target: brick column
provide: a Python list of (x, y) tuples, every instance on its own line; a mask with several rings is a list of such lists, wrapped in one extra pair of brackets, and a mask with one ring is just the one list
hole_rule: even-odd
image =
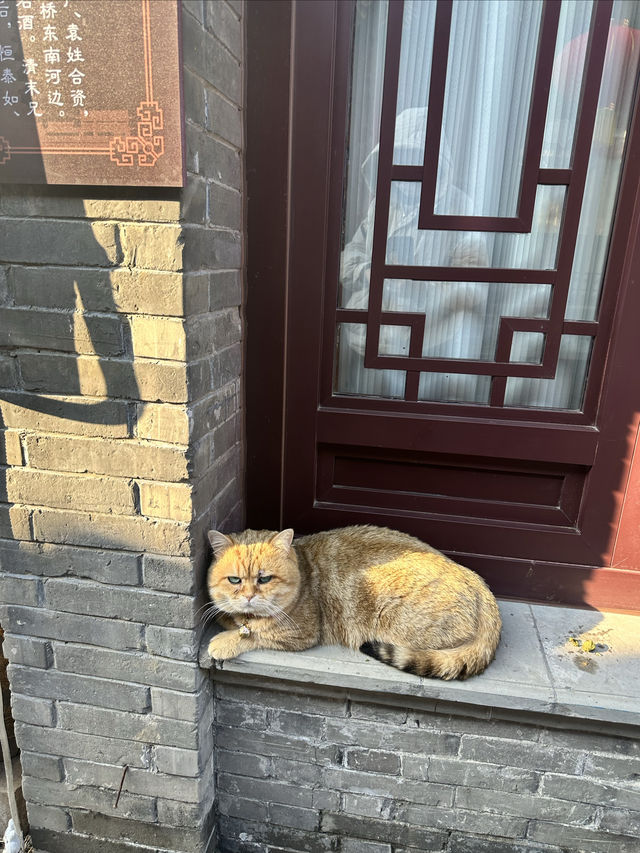
[(190, 853), (213, 849), (212, 701), (209, 681), (197, 666), (198, 615), (207, 556), (204, 532), (209, 526), (240, 527), (243, 521), (241, 344), (243, 23), (241, 2), (183, 0), (183, 42), (188, 181), (183, 192), (138, 190), (79, 192), (65, 188), (3, 186), (0, 202), (0, 422), (0, 621), (3, 626), (31, 830), (37, 849), (54, 853), (169, 850)]

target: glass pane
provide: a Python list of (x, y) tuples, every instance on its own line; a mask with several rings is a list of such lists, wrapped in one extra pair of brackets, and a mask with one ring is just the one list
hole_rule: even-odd
[[(547, 318), (552, 286), (543, 284), (513, 284), (474, 282), (432, 282), (404, 280), (385, 280), (383, 291), (383, 310), (424, 314), (426, 318), (422, 357), (431, 357), (482, 360), (494, 361), (501, 317)], [(397, 327), (389, 326), (389, 334), (398, 336)], [(389, 340), (386, 345), (398, 350), (401, 343), (392, 344)]]
[(381, 325), (378, 351), (380, 355), (397, 356), (409, 356), (411, 337), (411, 327), (395, 325)]
[(515, 331), (512, 337), (512, 344), (509, 362), (522, 363), (541, 364), (544, 348), (545, 334), (536, 332), (523, 332)]
[(511, 317), (535, 319), (547, 319), (552, 289), (551, 285), (541, 284), (517, 284), (493, 283), (491, 287), (487, 308), (485, 335), (483, 342), (483, 358), (494, 360), (500, 326), (499, 321), (501, 317)]
[(435, 214), (487, 216), (516, 216), (529, 114), (542, 6), (541, 0), (520, 0), (513, 2), (498, 0), (453, 2), (450, 42), (435, 203)]
[(486, 376), (459, 374), (429, 373), (420, 373), (418, 399), (422, 401), (432, 401), (456, 403), (463, 403), (488, 404), (490, 392), (490, 378)]
[(640, 4), (634, 0), (618, 0), (614, 4), (598, 106), (598, 110), (585, 188), (582, 213), (575, 250), (566, 318), (573, 320), (593, 320), (597, 318), (604, 270), (606, 261), (627, 133), (633, 101), (640, 50)]
[(569, 168), (571, 164), (577, 113), (582, 82), (588, 36), (593, 5), (591, 0), (572, 0), (572, 2), (564, 2), (561, 6), (555, 57), (550, 90), (541, 161), (541, 168)]
[(366, 324), (340, 323), (338, 327), (337, 342), (337, 369), (334, 384), (335, 393), (394, 398), (404, 398), (406, 374), (404, 371), (364, 368), (364, 351), (366, 339)]
[(504, 406), (581, 411), (585, 385), (593, 338), (584, 336), (563, 335), (561, 341), (556, 377), (551, 379), (507, 378)]
[[(357, 251), (344, 251), (342, 259), (343, 270), (338, 305), (346, 307), (355, 290), (364, 291), (365, 307), (368, 296), (369, 271), (371, 262), (372, 234), (366, 227), (373, 217), (375, 205), (384, 59), (388, 6), (387, 0), (358, 0), (356, 7), (352, 70), (352, 85), (349, 124), (349, 155), (346, 176), (346, 197), (342, 239), (342, 247), (357, 246)], [(345, 282), (348, 289), (344, 293)]]
[(401, 51), (399, 73), (393, 160), (394, 164), (419, 166), (423, 163), (426, 132), (427, 109), (430, 80), (436, 5), (435, 0), (405, 0), (403, 16)]
[[(386, 253), (386, 263), (416, 266), (469, 266), (526, 269), (555, 269), (566, 190), (564, 186), (540, 185), (537, 189), (531, 233), (501, 233), (424, 230), (417, 228), (421, 186), (419, 182), (392, 181), (391, 188)], [(356, 266), (356, 258), (361, 267), (370, 256), (370, 248), (366, 244), (365, 235), (373, 233), (373, 209), (367, 222), (346, 249), (351, 267)]]

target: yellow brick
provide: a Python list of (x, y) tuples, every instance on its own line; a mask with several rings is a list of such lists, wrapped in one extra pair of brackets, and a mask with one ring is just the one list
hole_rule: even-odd
[(107, 219), (134, 220), (148, 222), (176, 222), (180, 217), (180, 202), (167, 200), (118, 200), (88, 199), (83, 202), (87, 218), (95, 219)]
[(15, 466), (22, 466), (22, 452), (19, 432), (15, 430), (7, 430), (0, 434), (0, 464), (3, 464), (3, 456), (4, 458), (4, 464)]
[(157, 315), (182, 316), (184, 312), (183, 278), (181, 273), (148, 270), (130, 269), (126, 267), (114, 270), (110, 274), (110, 281), (113, 300), (118, 311), (125, 313), (143, 313)]
[(127, 480), (120, 478), (111, 478), (72, 474), (50, 473), (22, 467), (7, 471), (6, 485), (8, 501), (12, 503), (66, 509), (77, 509), (85, 511), (97, 511), (109, 514), (135, 515), (135, 508), (132, 489)]
[(149, 224), (127, 223), (119, 226), (124, 256), (124, 265), (155, 270), (178, 271), (182, 270), (183, 258), (183, 241), (182, 228), (177, 225), (167, 223), (159, 224)]
[(141, 514), (144, 516), (182, 521), (190, 521), (192, 513), (192, 488), (187, 485), (139, 482)]
[(179, 361), (186, 361), (186, 337), (183, 321), (177, 318), (151, 317), (135, 315), (130, 318), (130, 326), (132, 338), (134, 355), (139, 357)]
[(189, 414), (185, 407), (177, 405), (146, 403), (137, 405), (137, 419), (135, 434), (139, 438), (187, 446), (189, 442), (190, 433)]
[(119, 440), (88, 438), (77, 438), (49, 435), (28, 435), (26, 439), (27, 456), (30, 466), (42, 470), (73, 473), (87, 473), (127, 478), (131, 477), (164, 482), (175, 482), (187, 480), (189, 476), (186, 449), (177, 447), (130, 440)]

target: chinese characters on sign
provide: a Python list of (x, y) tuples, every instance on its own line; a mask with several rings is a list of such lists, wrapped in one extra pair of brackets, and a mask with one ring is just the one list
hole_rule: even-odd
[[(83, 42), (81, 33), (83, 18), (77, 10), (71, 10), (69, 2), (39, 2), (35, 0), (16, 0), (18, 31), (22, 34), (23, 56), (17, 67), (11, 44), (1, 45), (2, 67), (0, 78), (4, 91), (2, 99), (3, 108), (9, 107), (18, 115), (42, 117), (47, 105), (59, 108), (58, 116), (63, 117), (76, 108), (83, 108), (81, 115), (87, 116), (86, 97), (82, 82), (86, 75), (81, 69), (85, 59), (82, 48), (73, 42)], [(0, 17), (8, 19), (8, 0), (0, 0)]]
[(0, 0), (0, 182), (181, 186), (184, 180), (177, 0), (119, 0), (115, 6), (112, 0)]

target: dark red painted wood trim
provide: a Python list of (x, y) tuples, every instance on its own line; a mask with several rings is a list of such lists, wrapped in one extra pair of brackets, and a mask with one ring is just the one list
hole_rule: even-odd
[(247, 19), (246, 162), (248, 193), (247, 212), (247, 283), (245, 353), (246, 434), (247, 454), (246, 510), (248, 524), (264, 528), (278, 527), (280, 520), (284, 378), (284, 347), (285, 337), (288, 228), (289, 95), (291, 36), (291, 3), (287, 0), (272, 0), (268, 3), (248, 3), (246, 7)]
[(601, 324), (608, 331), (597, 337), (593, 359), (605, 364), (604, 380), (588, 390), (589, 406), (600, 389), (597, 417), (602, 437), (599, 443), (595, 463), (585, 492), (579, 523), (595, 548), (601, 552), (602, 564), (640, 571), (640, 505), (636, 490), (640, 481), (640, 457), (637, 452), (637, 439), (640, 420), (640, 372), (637, 368), (640, 346), (636, 318), (640, 317), (640, 155), (640, 87), (636, 94), (634, 115), (629, 136), (616, 219), (605, 278)]
[(554, 284), (557, 276), (554, 270), (507, 269), (486, 267), (459, 267), (427, 266), (383, 265), (384, 279), (405, 279), (421, 281), (456, 281), (481, 282)]
[[(539, 168), (537, 175), (537, 179), (536, 183), (544, 185), (569, 185), (572, 173), (570, 169), (561, 169)], [(423, 166), (398, 165), (394, 164), (391, 168), (390, 176), (392, 181), (402, 181), (422, 183), (423, 175)], [(472, 217), (476, 222), (478, 218)]]
[(384, 272), (386, 261), (386, 248), (391, 187), (390, 172), (392, 165), (395, 130), (395, 118), (397, 98), (404, 0), (389, 3), (385, 52), (385, 63), (381, 115), (375, 211), (370, 279), (368, 331), (366, 337), (364, 363), (366, 367), (377, 357), (380, 320), (382, 304)]
[[(594, 428), (560, 424), (555, 425), (462, 419), (442, 419), (431, 416), (422, 417), (386, 414), (381, 412), (344, 410), (320, 407), (317, 413), (316, 439), (321, 443), (362, 447), (386, 447), (392, 435), (394, 448), (422, 452), (459, 454), (463, 446), (466, 454), (488, 458), (530, 460), (588, 466), (594, 462), (598, 440), (598, 430)], [(469, 442), (470, 430), (473, 434), (473, 444)]]
[[(293, 101), (291, 115), (291, 136), (295, 141), (291, 153), (289, 220), (290, 228), (287, 313), (289, 317), (286, 368), (284, 489), (282, 511), (284, 524), (303, 506), (312, 506), (316, 489), (315, 440), (316, 404), (320, 386), (320, 366), (324, 309), (326, 296), (329, 201), (333, 182), (328, 177), (333, 138), (334, 86), (338, 48), (348, 57), (352, 30), (337, 26), (343, 7), (347, 13), (351, 5), (329, 0), (305, 0), (295, 4), (294, 29)], [(341, 169), (336, 178), (341, 186), (344, 139), (343, 132), (340, 148)], [(347, 91), (347, 78), (341, 76), (339, 89)], [(350, 40), (345, 44), (339, 39), (346, 37)]]
[(549, 604), (558, 604), (580, 607), (591, 607), (600, 610), (640, 611), (640, 572), (627, 571), (604, 567), (597, 567), (548, 562), (542, 563), (531, 561), (479, 556), (461, 553), (448, 552), (453, 559), (480, 573), (498, 595)]
[[(431, 401), (418, 401), (413, 403), (403, 400), (340, 394), (335, 393), (328, 399), (322, 401), (323, 408), (357, 412), (370, 411), (407, 416), (418, 415), (458, 420), (486, 420), (491, 422), (553, 424), (588, 426), (592, 427), (593, 419), (589, 418), (582, 412), (577, 411), (547, 410), (521, 407), (517, 408), (493, 409), (485, 404), (442, 403)], [(501, 381), (507, 377), (498, 377), (493, 381)]]

